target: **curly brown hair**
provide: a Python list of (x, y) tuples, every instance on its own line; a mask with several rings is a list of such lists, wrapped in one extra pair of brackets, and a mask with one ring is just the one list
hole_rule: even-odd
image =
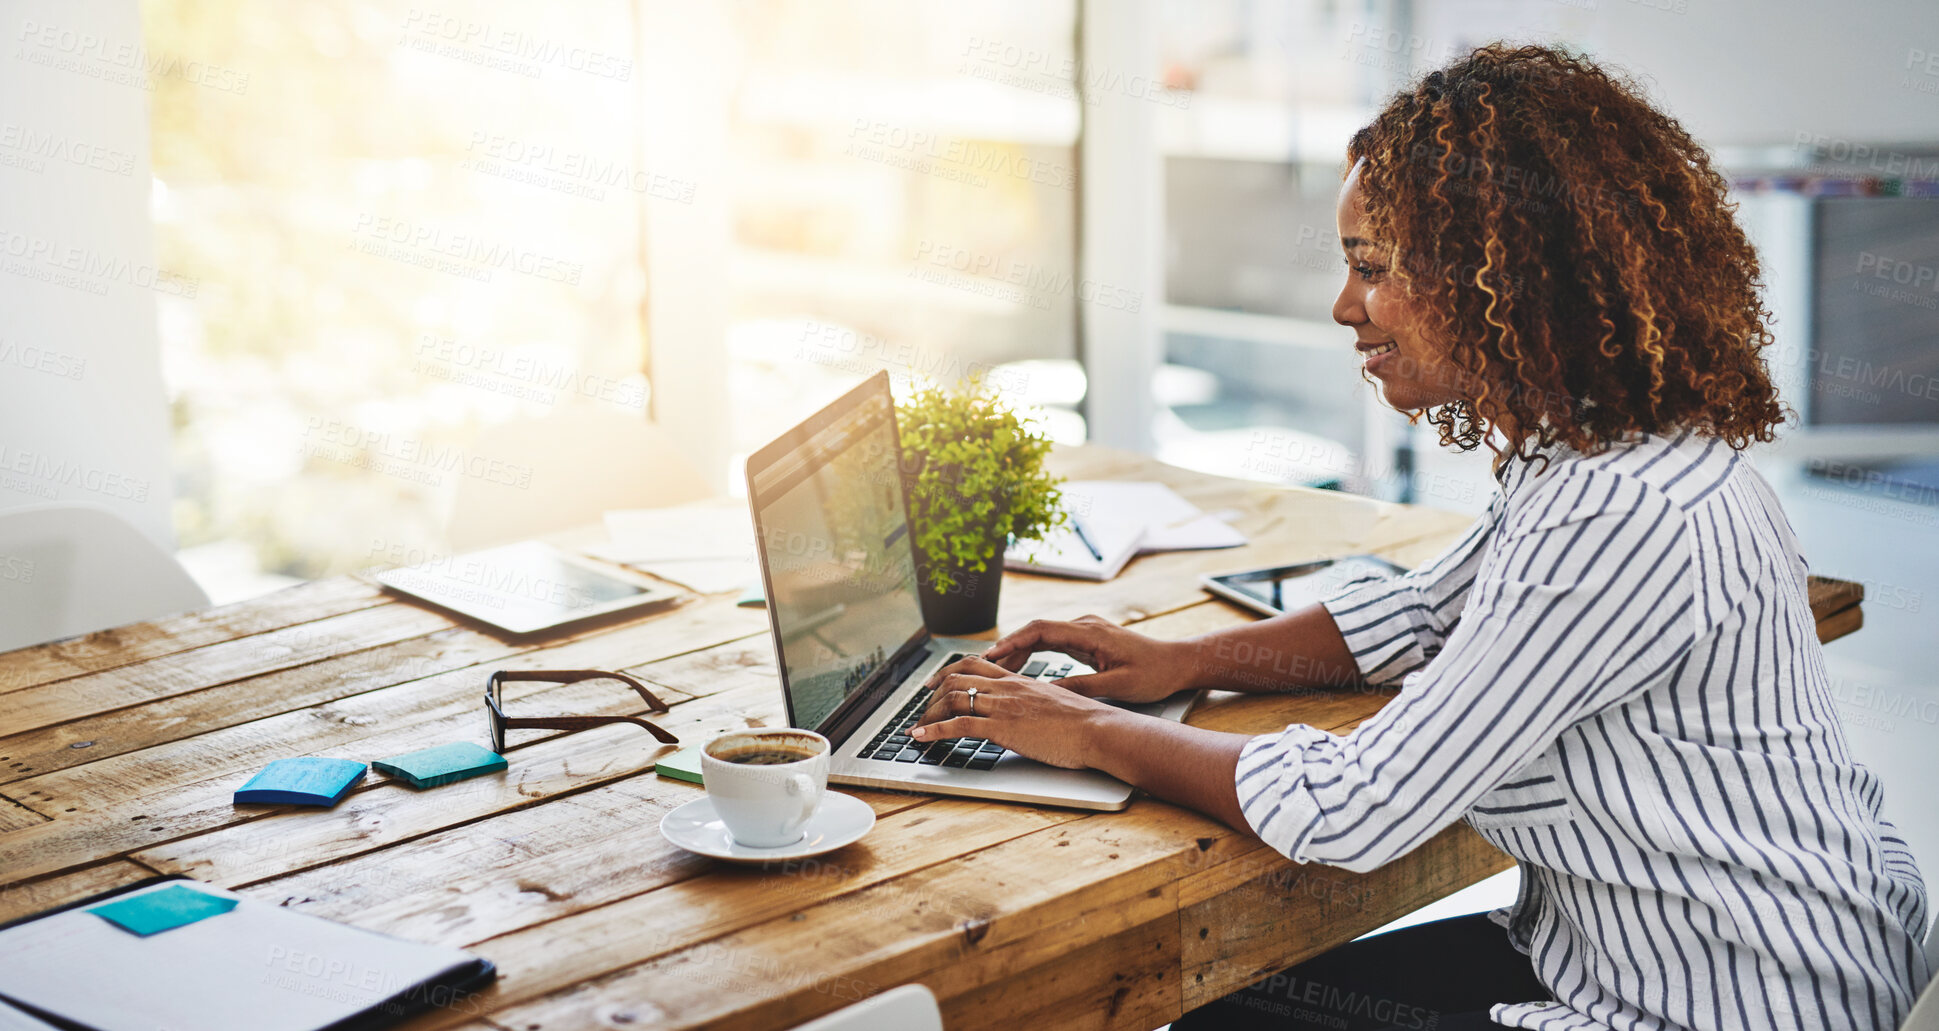
[(1721, 438), (1735, 448), (1770, 439), (1785, 415), (1760, 352), (1772, 343), (1758, 257), (1736, 221), (1725, 180), (1681, 124), (1646, 101), (1637, 86), (1566, 50), (1495, 43), (1479, 48), (1399, 94), (1350, 142), (1348, 166), (1365, 159), (1360, 178), (1373, 238), (1392, 249), (1392, 263), (1422, 313), (1424, 331), (1448, 346), (1450, 363), (1472, 381), (1471, 397), (1427, 411), (1444, 444), (1471, 451), (1499, 427), (1511, 435), (1498, 460), (1560, 443), (1590, 454), (1631, 433), (1691, 429)]

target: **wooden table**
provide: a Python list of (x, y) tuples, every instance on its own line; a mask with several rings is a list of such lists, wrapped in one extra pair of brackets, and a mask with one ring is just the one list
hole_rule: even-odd
[[(783, 711), (763, 612), (734, 607), (732, 596), (690, 597), (667, 612), (607, 622), (537, 642), (510, 639), (388, 595), (364, 578), (339, 576), (253, 600), (0, 655), (0, 921), (158, 873), (180, 872), (315, 914), (418, 940), (464, 946), (498, 963), (495, 987), (412, 1022), (417, 1028), (786, 1027), (896, 984), (919, 980), (941, 998), (948, 1027), (1154, 1027), (1262, 975), (1327, 949), (1510, 865), (1462, 823), (1370, 875), (1295, 864), (1214, 821), (1153, 799), (1107, 814), (856, 790), (880, 820), (863, 841), (816, 860), (741, 869), (683, 852), (659, 837), (659, 817), (702, 789), (652, 774), (659, 746), (636, 727), (517, 735), (509, 772), (420, 793), (375, 776), (332, 811), (232, 806), (230, 793), (268, 760), (305, 753), (368, 760), (453, 740), (484, 740), (481, 688), (490, 668), (619, 667), (655, 683), (674, 708), (663, 722), (691, 743), (730, 728), (782, 724)], [(1464, 516), (1325, 492), (1273, 488), (1184, 471), (1125, 454), (1083, 447), (1054, 456), (1067, 476), (1162, 479), (1207, 510), (1238, 509), (1248, 548), (1140, 558), (1107, 585), (1016, 575), (1005, 586), (1001, 625), (1094, 612), (1163, 638), (1181, 637), (1253, 618), (1197, 589), (1197, 573), (1369, 550), (1410, 565), (1431, 556), (1469, 522)], [(1298, 720), (1343, 733), (1379, 709), (1388, 694), (1352, 692), (1261, 697), (1213, 693), (1191, 721), (1224, 730), (1264, 732)], [(638, 699), (609, 682), (536, 688), (516, 704), (531, 713), (639, 713)], [(1860, 622), (1856, 585), (1813, 584), (1822, 637), (1848, 632)]]

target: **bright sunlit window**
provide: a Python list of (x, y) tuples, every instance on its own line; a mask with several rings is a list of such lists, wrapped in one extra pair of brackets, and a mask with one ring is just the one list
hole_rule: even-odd
[(471, 447), (480, 426), (582, 405), (644, 415), (641, 222), (653, 206), (690, 203), (696, 184), (643, 162), (636, 131), (637, 83), (628, 5), (620, 0), (559, 6), (532, 28), (525, 4), (484, 2), (437, 10), (388, 0), (300, 0), (288, 4), (151, 0), (144, 5), (145, 30), (155, 51), (194, 53), (247, 74), (234, 90), (160, 77), (153, 91), (154, 210), (161, 263), (200, 279), (197, 298), (163, 298), (159, 316), (175, 433), (176, 523), (183, 545), (244, 541), (263, 570), (305, 578), (373, 565), (376, 553), (436, 549), (452, 495), (466, 476), (513, 482), (530, 471)]
[[(651, 306), (719, 289), (727, 309), (706, 338), (677, 343), (726, 383), (727, 410), (717, 413), (727, 458), (747, 453), (874, 369), (949, 380), (1021, 360), (1074, 358), (1076, 145), (1075, 4), (746, 3), (728, 7), (708, 77), (670, 89), (650, 75), (637, 12), (620, 0), (546, 9), (489, 0), (433, 7), (382, 0), (277, 4), (145, 0), (146, 33), (156, 51), (188, 52), (245, 72), (232, 90), (165, 78), (154, 87), (154, 209), (161, 263), (200, 280), (198, 298), (164, 298), (159, 319), (174, 422), (176, 522), (183, 546), (227, 549), (229, 563), (304, 579), (439, 550), (456, 490), (466, 477), (517, 485), (531, 470), (474, 446), (482, 427), (583, 407), (655, 418), (648, 338)], [(687, 108), (719, 112), (728, 127), (716, 153), (654, 146), (652, 128)]]

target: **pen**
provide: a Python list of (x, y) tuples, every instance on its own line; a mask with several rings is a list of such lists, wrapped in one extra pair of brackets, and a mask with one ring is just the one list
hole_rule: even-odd
[(1073, 514), (1070, 518), (1071, 526), (1076, 536), (1084, 545), (1096, 561), (1103, 562), (1104, 557), (1085, 530), (1082, 521)]

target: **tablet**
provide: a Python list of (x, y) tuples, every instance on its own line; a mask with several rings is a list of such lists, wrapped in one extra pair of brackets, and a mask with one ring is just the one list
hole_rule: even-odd
[(1201, 586), (1209, 592), (1266, 615), (1278, 615), (1313, 604), (1354, 582), (1370, 579), (1382, 579), (1405, 572), (1405, 568), (1373, 555), (1363, 554), (1290, 565), (1268, 567), (1201, 577)]
[(531, 633), (586, 619), (671, 600), (680, 594), (675, 588), (616, 568), (600, 566), (541, 542), (531, 541), (449, 557), (439, 557), (417, 565), (386, 570), (375, 578), (390, 588), (515, 634)]

